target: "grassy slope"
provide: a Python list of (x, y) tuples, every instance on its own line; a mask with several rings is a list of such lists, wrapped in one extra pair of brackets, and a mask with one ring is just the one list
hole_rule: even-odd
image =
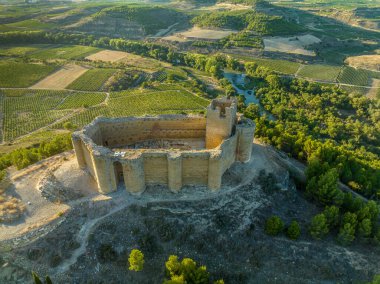
[(56, 65), (51, 65), (35, 64), (18, 62), (10, 61), (2, 61), (0, 64), (0, 87), (28, 87), (32, 85), (57, 69), (59, 67)]

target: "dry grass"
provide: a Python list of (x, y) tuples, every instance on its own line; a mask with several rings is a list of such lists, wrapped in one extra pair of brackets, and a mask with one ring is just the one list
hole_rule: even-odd
[(315, 43), (319, 43), (321, 40), (311, 34), (295, 37), (272, 37), (264, 38), (265, 51), (280, 52), (306, 55), (311, 56), (315, 56), (315, 52), (311, 50), (306, 50), (305, 47)]
[(86, 57), (86, 59), (93, 61), (94, 61), (115, 62), (125, 58), (128, 57), (128, 53), (120, 51), (108, 50), (103, 50), (101, 51)]
[(89, 56), (85, 58), (92, 61), (116, 62), (121, 62), (127, 64), (127, 65), (144, 69), (159, 68), (166, 67), (170, 67), (170, 64), (166, 63), (153, 59), (144, 57), (126, 52), (110, 50), (104, 50)]
[(237, 31), (232, 30), (217, 30), (207, 29), (196, 27), (194, 27), (189, 30), (177, 34), (178, 37), (182, 37), (188, 39), (203, 39), (216, 40), (221, 39)]
[(356, 56), (348, 57), (345, 61), (347, 64), (353, 67), (367, 69), (375, 71), (380, 71), (380, 55), (363, 55), (359, 56)]
[(0, 194), (0, 222), (11, 222), (21, 217), (21, 216), (25, 210), (25, 206), (19, 199), (2, 194), (1, 196)]
[(84, 67), (72, 64), (66, 65), (56, 72), (50, 75), (31, 87), (31, 89), (47, 89), (60, 90), (64, 89), (74, 81), (86, 72), (88, 69)]

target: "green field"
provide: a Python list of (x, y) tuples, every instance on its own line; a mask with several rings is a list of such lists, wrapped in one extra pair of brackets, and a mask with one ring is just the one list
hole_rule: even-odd
[(51, 59), (80, 59), (85, 57), (100, 50), (99, 48), (92, 47), (88, 46), (68, 45), (66, 46), (62, 46), (45, 49), (42, 49), (30, 55), (33, 58), (44, 60)]
[[(97, 116), (115, 117), (124, 116), (135, 116), (164, 114), (188, 112), (198, 112), (204, 110), (209, 103), (208, 100), (195, 96), (185, 90), (176, 88), (176, 86), (166, 85), (161, 87), (168, 90), (144, 90), (132, 89), (124, 92), (112, 93), (106, 106), (95, 106), (77, 114), (66, 120), (71, 122), (76, 126), (81, 127), (89, 123)], [(62, 128), (64, 122), (55, 125), (55, 128)]]
[(31, 53), (35, 52), (39, 50), (43, 47), (45, 47), (48, 45), (23, 45), (21, 46), (0, 46), (0, 56), (24, 56), (30, 53)]
[(91, 69), (85, 73), (73, 82), (66, 88), (69, 89), (78, 90), (89, 91), (98, 91), (102, 88), (103, 84), (118, 70), (112, 69), (105, 69), (100, 68), (96, 69)]
[(106, 94), (104, 93), (73, 93), (75, 94), (70, 95), (60, 104), (55, 108), (58, 109), (75, 109), (83, 107), (87, 107), (97, 105), (103, 102), (106, 98)]
[(249, 56), (240, 55), (234, 54), (228, 54), (231, 56), (239, 60), (242, 60), (246, 62), (254, 62), (261, 66), (265, 67), (272, 70), (285, 74), (295, 74), (300, 66), (300, 64), (299, 63), (285, 60), (274, 59), (256, 58)]
[(339, 83), (351, 84), (361, 86), (367, 86), (370, 84), (371, 80), (372, 77), (376, 78), (380, 76), (380, 72), (374, 72), (366, 70), (361, 69), (357, 69), (350, 67), (346, 66), (341, 73), (338, 78)]
[[(90, 122), (97, 116), (102, 115), (112, 117), (136, 115), (189, 112), (197, 112), (203, 110), (210, 103), (205, 99), (196, 96), (175, 85), (166, 85), (162, 84), (159, 88), (142, 90), (138, 89), (132, 89), (123, 92), (111, 93), (107, 104), (102, 104), (106, 98), (106, 93), (93, 93), (65, 91), (35, 90), (2, 90), (0, 93), (0, 110), (4, 114), (3, 119), (2, 133), (4, 141), (11, 141), (21, 136), (32, 132), (50, 124), (57, 129), (62, 128), (65, 121), (70, 121), (80, 127)], [(59, 119), (63, 120), (54, 124)]]
[(367, 88), (352, 86), (340, 86), (340, 88), (346, 91), (351, 94), (354, 93), (358, 94), (365, 95), (368, 93), (369, 89)]
[(59, 67), (56, 65), (50, 65), (36, 64), (26, 63), (11, 61), (0, 61), (0, 87), (28, 87), (32, 85), (57, 69)]
[(47, 91), (25, 90), (2, 90), (0, 94), (2, 96), (0, 109), (4, 115), (2, 128), (3, 132), (3, 139), (6, 141), (10, 141), (20, 136), (35, 130), (55, 121), (68, 113), (72, 110), (56, 110), (55, 107), (59, 105), (64, 98), (70, 94), (64, 91)]
[(341, 70), (341, 66), (335, 66), (323, 65), (315, 64), (313, 65), (306, 65), (299, 71), (298, 76), (314, 80), (319, 80), (332, 82), (336, 82), (336, 80)]

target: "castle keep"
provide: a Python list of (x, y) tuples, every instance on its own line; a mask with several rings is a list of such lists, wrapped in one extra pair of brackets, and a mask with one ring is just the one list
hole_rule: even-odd
[(199, 185), (206, 186), (213, 191), (220, 188), (223, 173), (236, 161), (245, 162), (250, 161), (255, 124), (250, 120), (237, 115), (237, 102), (235, 98), (219, 98), (213, 100), (208, 107), (206, 117), (181, 115), (167, 115), (140, 117), (109, 118), (99, 117), (80, 131), (73, 133), (72, 139), (78, 163), (81, 168), (87, 169), (98, 185), (99, 193), (109, 193), (117, 190), (119, 183), (124, 183), (127, 190), (132, 193), (142, 193), (147, 185), (157, 184), (168, 186), (170, 190), (176, 192), (186, 185)]

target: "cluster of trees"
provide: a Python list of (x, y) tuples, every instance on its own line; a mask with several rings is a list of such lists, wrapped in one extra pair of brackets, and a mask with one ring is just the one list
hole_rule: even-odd
[[(166, 277), (163, 282), (165, 284), (208, 284), (212, 283), (217, 284), (224, 284), (224, 280), (217, 280), (213, 282), (212, 281), (210, 274), (207, 270), (206, 266), (202, 266), (198, 265), (195, 261), (190, 258), (184, 258), (180, 261), (177, 255), (170, 255), (168, 259), (165, 264)], [(133, 249), (130, 254), (128, 259), (129, 265), (129, 270), (137, 272), (143, 270), (144, 264), (144, 255), (141, 251), (137, 249)]]
[[(276, 120), (271, 120), (265, 116), (258, 116), (257, 108), (248, 108), (244, 111), (246, 116), (256, 120), (256, 131), (255, 135), (301, 161), (317, 161), (320, 167), (333, 170), (328, 173), (332, 177), (338, 176), (340, 180), (362, 195), (374, 199), (380, 198), (380, 161), (379, 157), (380, 135), (380, 103), (366, 98), (354, 95), (350, 96), (345, 92), (335, 87), (329, 87), (318, 84), (296, 79), (281, 78), (266, 68), (260, 67), (254, 64), (245, 64), (246, 72), (256, 81), (256, 94), (265, 110), (275, 116)], [(329, 191), (325, 190), (326, 194), (333, 194)], [(319, 184), (313, 186), (321, 186), (322, 180)], [(324, 194), (322, 189), (319, 194)]]
[(246, 10), (216, 11), (199, 15), (191, 20), (192, 23), (200, 27), (223, 28), (227, 28), (242, 31), (240, 30), (252, 31), (261, 35), (277, 35), (292, 34), (304, 31), (304, 28), (294, 22), (287, 21), (282, 17), (269, 15), (255, 11), (251, 9)]
[(211, 56), (189, 53), (177, 52), (166, 46), (148, 42), (142, 42), (119, 39), (111, 39), (107, 37), (103, 37), (96, 39), (93, 35), (40, 32), (29, 31), (27, 32), (12, 32), (0, 33), (0, 42), (6, 44), (19, 43), (51, 43), (74, 44), (87, 45), (123, 51), (163, 61), (169, 62), (175, 65), (182, 65), (208, 72), (216, 78), (221, 78), (223, 74), (223, 68), (231, 64), (229, 57), (221, 55)]
[(290, 239), (294, 240), (298, 239), (301, 233), (301, 228), (298, 222), (294, 220), (285, 228), (284, 222), (282, 221), (280, 217), (276, 216), (272, 216), (266, 220), (265, 226), (265, 230), (266, 234), (273, 236), (275, 236), (279, 234), (284, 231), (285, 231), (287, 237)]
[[(376, 200), (380, 200), (380, 103), (358, 95), (350, 95), (336, 87), (329, 87), (301, 80), (280, 77), (269, 70), (254, 63), (247, 63), (245, 67), (246, 73), (255, 81), (257, 97), (261, 100), (262, 109), (256, 105), (250, 105), (244, 109), (244, 115), (256, 121), (256, 129), (255, 136), (296, 158), (309, 164), (306, 173), (306, 196), (319, 204), (327, 207), (322, 213), (315, 216), (310, 225), (310, 234), (317, 239), (321, 239), (330, 232), (335, 233), (339, 242), (343, 244), (349, 244), (356, 238), (380, 242), (380, 231), (378, 223), (379, 207), (375, 201), (366, 202), (363, 198), (355, 197), (350, 192), (343, 192), (339, 187), (340, 180), (360, 195)], [(269, 119), (265, 113), (274, 114), (275, 119)]]
[(341, 207), (334, 205), (326, 206), (323, 212), (314, 216), (310, 225), (310, 233), (313, 238), (318, 239), (322, 239), (330, 232), (336, 233), (338, 242), (344, 245), (348, 245), (358, 237), (360, 240), (369, 241), (376, 244), (380, 244), (380, 229), (378, 225), (379, 209), (375, 201), (370, 201), (365, 203), (359, 199), (353, 200), (347, 196)]
[(187, 22), (188, 17), (186, 14), (174, 9), (167, 7), (140, 5), (120, 5), (122, 6), (111, 7), (103, 9), (99, 12), (92, 16), (95, 20), (98, 19), (102, 20), (103, 18), (108, 17), (127, 20), (127, 21), (136, 22), (143, 26), (146, 33), (149, 34), (157, 33), (159, 30), (164, 29), (176, 23), (183, 22)]
[(52, 139), (47, 141), (43, 142), (36, 147), (28, 148), (24, 148), (18, 149), (6, 154), (0, 155), (0, 171), (5, 169), (10, 166), (14, 165), (17, 169), (21, 169), (26, 167), (41, 160), (59, 153), (72, 149), (71, 139), (70, 135), (59, 135)]
[[(353, 197), (351, 193), (343, 193), (338, 187), (338, 171), (334, 168), (330, 169), (325, 163), (321, 165), (320, 161), (316, 159), (312, 159), (306, 172), (307, 177), (306, 194), (309, 198), (313, 199), (320, 204), (327, 206), (324, 211), (313, 218), (311, 225), (311, 234), (314, 238), (319, 239), (325, 236), (330, 230), (336, 233), (339, 231), (338, 240), (343, 244), (348, 244), (355, 239), (355, 234), (362, 238), (368, 239), (372, 238), (376, 241), (380, 241), (378, 234), (379, 234), (378, 223), (379, 209), (375, 201), (364, 202), (360, 197)], [(347, 222), (347, 216), (351, 216), (356, 222)], [(362, 231), (365, 227), (366, 232)]]

